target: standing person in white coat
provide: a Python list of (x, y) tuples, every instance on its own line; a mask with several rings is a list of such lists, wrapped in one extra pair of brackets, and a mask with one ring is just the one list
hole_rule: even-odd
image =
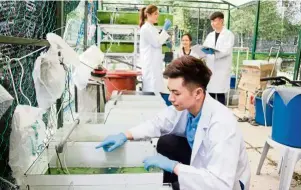
[(214, 12), (210, 17), (212, 27), (214, 31), (208, 34), (203, 45), (210, 48), (203, 48), (202, 51), (207, 54), (206, 59), (207, 65), (212, 72), (212, 76), (207, 88), (208, 91), (212, 97), (216, 99), (220, 102), (225, 105), (226, 100), (225, 99), (225, 95), (230, 89), (230, 84), (232, 61), (232, 52), (234, 44), (234, 37), (233, 33), (224, 27), (224, 17), (223, 13), (219, 12)]
[(175, 58), (178, 58), (185, 55), (189, 55), (193, 56), (197, 58), (199, 58), (199, 55), (195, 52), (194, 51), (191, 47), (192, 43), (192, 38), (190, 34), (188, 33), (187, 33), (183, 35), (181, 39), (181, 47), (179, 51), (177, 52), (176, 53)]
[(163, 61), (162, 46), (166, 41), (170, 37), (166, 31), (170, 28), (171, 24), (171, 20), (166, 20), (161, 33), (159, 33), (159, 30), (153, 25), (158, 22), (159, 12), (157, 7), (153, 5), (149, 5), (141, 9), (140, 16), (140, 60), (142, 68), (142, 78), (143, 84), (142, 82), (143, 87), (142, 91), (149, 92), (154, 92), (158, 93), (164, 91), (163, 70)]
[(152, 119), (137, 126), (124, 133), (108, 136), (97, 148), (103, 147), (104, 151), (109, 152), (121, 146), (128, 140), (138, 140), (147, 138), (160, 137), (157, 146), (158, 155), (146, 158), (144, 161), (144, 166), (147, 170), (151, 167), (158, 167), (164, 170), (164, 177), (163, 182), (170, 183), (174, 185), (179, 184), (181, 190), (249, 190), (250, 171), (248, 158), (242, 134), (237, 125), (236, 119), (232, 112), (224, 106), (215, 100), (206, 92), (206, 88), (211, 76), (211, 72), (202, 60), (189, 56), (182, 56), (168, 65), (164, 73), (168, 80), (168, 87), (171, 93), (168, 99), (172, 102), (173, 106), (169, 106)]

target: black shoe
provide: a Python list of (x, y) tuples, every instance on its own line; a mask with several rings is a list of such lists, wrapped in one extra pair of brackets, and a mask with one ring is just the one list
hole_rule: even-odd
[(174, 182), (170, 185), (172, 185), (172, 189), (175, 190), (180, 190), (180, 187), (179, 182)]

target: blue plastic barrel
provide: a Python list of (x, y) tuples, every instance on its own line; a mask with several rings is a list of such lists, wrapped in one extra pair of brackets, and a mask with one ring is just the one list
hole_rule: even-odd
[(160, 93), (162, 98), (163, 98), (167, 106), (169, 106), (173, 104), (168, 100), (169, 94), (164, 93)]
[(274, 110), (272, 130), (272, 139), (277, 142), (288, 146), (297, 148), (301, 148), (301, 95), (299, 95), (295, 96), (286, 106), (278, 92), (275, 92), (274, 97)]
[[(255, 121), (260, 125), (264, 125), (265, 127), (265, 121), (262, 103), (262, 99), (260, 97), (256, 97), (255, 100)], [(273, 101), (270, 101), (266, 106), (265, 115), (266, 113), (266, 122), (267, 126), (272, 126), (272, 122), (273, 108), (271, 105), (273, 105)]]

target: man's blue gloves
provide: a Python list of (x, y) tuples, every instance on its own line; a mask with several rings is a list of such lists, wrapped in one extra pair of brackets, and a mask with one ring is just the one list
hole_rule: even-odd
[(127, 138), (125, 134), (123, 133), (121, 133), (117, 135), (110, 135), (107, 137), (105, 139), (100, 145), (96, 146), (96, 149), (101, 148), (103, 148), (105, 152), (110, 152), (123, 145), (127, 140)]
[(166, 46), (171, 49), (172, 47), (172, 43), (169, 39), (167, 42), (166, 40)]
[(168, 19), (166, 19), (163, 27), (163, 30), (167, 31), (169, 29), (171, 25), (171, 21)]
[(210, 54), (210, 55), (214, 54), (214, 50), (210, 48), (202, 48), (202, 51), (206, 54)]
[(157, 167), (162, 169), (168, 172), (173, 173), (174, 168), (178, 162), (176, 161), (171, 160), (164, 156), (160, 154), (146, 158), (143, 162), (144, 163), (144, 167), (148, 172), (151, 167)]

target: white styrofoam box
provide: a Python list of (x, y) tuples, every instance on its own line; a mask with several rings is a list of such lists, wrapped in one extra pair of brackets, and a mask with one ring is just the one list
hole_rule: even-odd
[(80, 124), (73, 132), (69, 137), (70, 141), (83, 142), (98, 142), (102, 141), (109, 135), (119, 134), (120, 132), (124, 132), (133, 127), (133, 125), (128, 125), (122, 124), (124, 125), (118, 124), (114, 125), (102, 124)]
[[(29, 189), (44, 190), (69, 190), (70, 188), (80, 190), (140, 190), (141, 188), (145, 190), (154, 190), (167, 189), (162, 185), (163, 174), (162, 172), (154, 173), (120, 174), (97, 174), (87, 175), (83, 174), (73, 175), (45, 175), (47, 168), (47, 162), (42, 162), (38, 159), (29, 170), (25, 173), (25, 182), (24, 186), (28, 185)], [(64, 167), (97, 167), (101, 168), (116, 167), (143, 167), (143, 160), (147, 157), (156, 154), (154, 142), (148, 141), (143, 141), (135, 142), (129, 141), (123, 146), (110, 153), (106, 153), (101, 149), (94, 149), (100, 143), (94, 142), (68, 142), (66, 150), (65, 155), (60, 157), (64, 160)], [(48, 151), (43, 152), (42, 156), (47, 154), (50, 158), (50, 167), (57, 167), (56, 163), (57, 159), (56, 154), (50, 154), (46, 152), (54, 152), (54, 144), (50, 144)]]
[(111, 124), (109, 125), (116, 124), (121, 124), (128, 125), (132, 124), (133, 126), (152, 118), (153, 117), (162, 109), (150, 108), (131, 108), (131, 110), (126, 110), (123, 108), (113, 108), (106, 114), (108, 115), (106, 119), (105, 124)]
[(267, 64), (271, 64), (266, 60), (243, 60), (243, 65), (254, 66), (260, 67), (260, 65)]

